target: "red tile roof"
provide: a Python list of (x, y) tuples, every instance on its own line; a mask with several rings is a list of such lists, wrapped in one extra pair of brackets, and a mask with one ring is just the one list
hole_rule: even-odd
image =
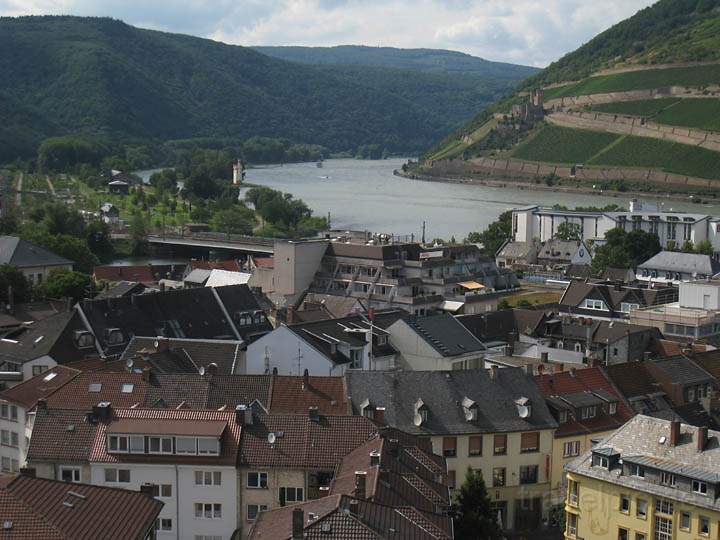
[(47, 399), (52, 394), (79, 375), (80, 371), (63, 365), (59, 365), (18, 385), (6, 390), (0, 392), (0, 400), (5, 400), (22, 406), (28, 409), (34, 407), (38, 399), (43, 398)]
[(230, 271), (239, 272), (242, 270), (240, 265), (237, 260), (233, 259), (220, 261), (195, 260), (191, 260), (189, 265), (191, 269), (204, 269), (209, 270), (218, 269)]
[(633, 417), (634, 413), (599, 367), (590, 367), (567, 372), (539, 375), (535, 376), (535, 381), (544, 397), (560, 396), (589, 391), (604, 391), (618, 398), (617, 413), (613, 416), (599, 412), (595, 418), (587, 420), (576, 418), (560, 424), (555, 434), (556, 437), (561, 437), (576, 433), (592, 433), (616, 429)]
[(42, 409), (37, 411), (27, 458), (29, 462), (86, 462), (89, 458), (96, 432), (96, 426), (87, 421), (86, 412), (81, 410), (64, 410)]
[[(75, 409), (89, 411), (100, 401), (109, 401), (114, 408), (141, 406), (145, 404), (148, 391), (148, 384), (143, 381), (142, 374), (126, 372), (95, 372), (83, 373), (74, 378), (71, 382), (52, 394), (48, 399), (48, 407), (60, 409)], [(99, 385), (99, 391), (90, 391), (92, 385)], [(128, 391), (132, 385), (131, 391), (123, 392), (124, 385)]]
[(185, 419), (173, 420), (162, 418), (158, 419), (138, 418), (121, 418), (110, 423), (106, 429), (107, 433), (126, 434), (149, 434), (166, 435), (220, 437), (227, 427), (227, 420), (215, 420), (189, 421)]
[(95, 266), (93, 273), (93, 277), (97, 280), (103, 280), (112, 282), (127, 281), (131, 281), (145, 283), (152, 283), (156, 281), (152, 271), (152, 267), (148, 265), (129, 266), (115, 265), (108, 265), (106, 266)]
[(254, 257), (253, 260), (255, 266), (260, 267), (273, 267), (274, 261), (272, 257)]
[(143, 540), (152, 529), (163, 503), (142, 493), (121, 489), (80, 484), (69, 484), (64, 482), (21, 476), (17, 476), (0, 485), (0, 518), (5, 523), (10, 522), (12, 529), (0, 532), (1, 538), (19, 538), (53, 540), (57, 539), (112, 540)]
[[(309, 467), (334, 469), (341, 458), (368, 440), (377, 433), (377, 428), (370, 420), (361, 416), (328, 416), (320, 415), (318, 420), (311, 420), (308, 415), (289, 414), (254, 415), (253, 425), (244, 425), (238, 460), (238, 465), (257, 467)], [(270, 432), (282, 433), (273, 445), (268, 443), (267, 437)]]
[(308, 384), (304, 384), (304, 378), (300, 376), (273, 376), (268, 407), (270, 413), (285, 413), (306, 414), (310, 406), (318, 407), (319, 413), (325, 415), (342, 415), (351, 414), (351, 403), (346, 397), (345, 377), (331, 377), (313, 376), (308, 378)]

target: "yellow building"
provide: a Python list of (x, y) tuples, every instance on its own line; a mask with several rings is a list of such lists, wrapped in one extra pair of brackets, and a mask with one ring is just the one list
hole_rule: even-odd
[(720, 433), (664, 420), (638, 415), (602, 443), (567, 466), (566, 524), (565, 538), (572, 540), (681, 540), (718, 539), (720, 534)]

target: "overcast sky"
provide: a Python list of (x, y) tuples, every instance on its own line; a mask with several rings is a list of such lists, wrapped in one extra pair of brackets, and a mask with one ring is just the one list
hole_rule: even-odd
[(442, 48), (461, 51), (492, 60), (513, 62), (542, 67), (585, 42), (596, 34), (654, 2), (652, 0), (267, 0), (0, 0), (0, 15), (61, 14), (111, 16), (141, 27), (185, 33), (240, 45), (301, 45), (324, 46), (343, 44), (358, 44), (378, 46)]

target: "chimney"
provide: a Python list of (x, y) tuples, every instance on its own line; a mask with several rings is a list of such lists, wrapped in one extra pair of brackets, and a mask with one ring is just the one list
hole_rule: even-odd
[(703, 452), (707, 443), (708, 435), (708, 430), (707, 426), (701, 426), (703, 427), (698, 427), (697, 432), (697, 452)]
[(534, 374), (534, 366), (530, 363), (528, 363), (523, 366), (523, 368), (525, 373), (529, 376), (533, 376)]
[(287, 306), (286, 313), (286, 322), (288, 325), (296, 323), (295, 322), (295, 305), (291, 304)]
[(545, 366), (544, 364), (540, 364), (537, 366), (537, 370), (539, 375), (543, 375), (545, 370)]
[(159, 286), (160, 292), (165, 292), (165, 283), (162, 279), (159, 283)]
[(357, 517), (359, 513), (359, 501), (355, 499), (351, 499), (349, 502), (348, 509), (351, 516)]
[(677, 446), (679, 442), (680, 436), (680, 421), (676, 420), (672, 420), (670, 426), (670, 446)]
[(308, 368), (304, 369), (303, 376), (302, 389), (305, 390), (309, 388), (309, 373)]
[(399, 454), (399, 441), (396, 439), (387, 439), (390, 455), (395, 458), (397, 458)]
[(44, 398), (39, 398), (36, 403), (36, 407), (38, 411), (43, 410), (47, 410), (47, 400)]
[(106, 421), (110, 420), (111, 416), (111, 403), (107, 401), (99, 402), (97, 405), (93, 406), (93, 410), (92, 412), (95, 418), (99, 421)]
[(517, 335), (515, 331), (513, 329), (508, 335), (508, 356), (512, 356), (514, 354), (516, 339), (517, 341)]
[(301, 508), (297, 508), (293, 510), (292, 517), (292, 540), (303, 540), (304, 536), (304, 513)]
[(143, 483), (140, 487), (140, 493), (152, 498), (154, 495), (154, 485), (150, 483)]
[(312, 406), (308, 408), (308, 413), (310, 420), (314, 421), (315, 422), (319, 421), (319, 411), (317, 406)]
[(377, 407), (375, 410), (374, 415), (374, 419), (376, 424), (381, 425), (381, 426), (386, 425), (385, 415), (386, 409), (385, 407)]
[(575, 367), (571, 367), (570, 370), (570, 375), (571, 377), (575, 377), (576, 375), (576, 369)]
[(236, 417), (236, 423), (239, 425), (253, 425), (253, 414), (252, 409), (247, 406), (248, 405), (240, 404), (235, 407)]
[(355, 491), (354, 496), (358, 498), (358, 499), (366, 500), (366, 487), (367, 471), (355, 471)]
[(145, 366), (142, 370), (142, 380), (147, 383), (149, 383), (151, 378), (151, 374), (152, 370), (150, 366)]
[(20, 474), (23, 476), (30, 478), (36, 478), (36, 468), (31, 468), (25, 467), (20, 469)]
[(493, 364), (493, 365), (490, 366), (490, 376), (491, 380), (496, 380), (497, 378), (498, 370), (498, 366)]
[(278, 369), (275, 365), (272, 370), (272, 374), (273, 376), (277, 376), (278, 374)]
[(549, 353), (547, 352), (542, 352), (541, 355), (541, 362), (544, 363), (548, 363), (549, 359)]
[(156, 352), (163, 352), (168, 350), (169, 346), (169, 339), (166, 337), (161, 336), (157, 336), (156, 340), (155, 341), (155, 346)]
[(211, 362), (211, 363), (207, 365), (205, 369), (207, 374), (211, 376), (216, 375), (218, 370), (218, 366), (215, 362)]
[(564, 364), (562, 363), (558, 363), (554, 364), (554, 373), (557, 374), (562, 373), (564, 370)]
[(378, 451), (374, 451), (369, 454), (370, 458), (370, 465), (373, 466), (378, 466), (380, 463), (380, 452)]

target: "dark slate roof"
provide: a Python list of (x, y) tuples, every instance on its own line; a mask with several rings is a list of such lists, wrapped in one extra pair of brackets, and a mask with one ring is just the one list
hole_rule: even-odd
[(676, 356), (676, 357), (654, 360), (650, 363), (653, 367), (660, 370), (665, 373), (668, 378), (674, 382), (685, 385), (713, 382), (713, 377), (709, 373), (685, 356)]
[(46, 249), (16, 237), (10, 236), (0, 236), (0, 264), (9, 264), (18, 268), (72, 265), (73, 262)]
[[(349, 372), (346, 377), (354, 412), (359, 413), (361, 404), (368, 399), (372, 407), (386, 407), (385, 418), (387, 424), (416, 435), (506, 432), (553, 428), (557, 425), (533, 379), (520, 368), (503, 368), (497, 370), (496, 380), (491, 379), (490, 371), (482, 370), (374, 372)], [(461, 403), (466, 396), (478, 405), (477, 421), (466, 421)], [(419, 427), (414, 424), (415, 408), (418, 399), (422, 400), (428, 410), (428, 421)], [(529, 418), (521, 419), (515, 401), (522, 397), (529, 398), (532, 412)]]
[(650, 372), (645, 362), (630, 362), (620, 364), (612, 365), (605, 368), (608, 377), (623, 395), (629, 399), (635, 397), (655, 394), (658, 393), (664, 393), (663, 389)]
[(46, 355), (50, 356), (58, 363), (66, 363), (83, 359), (87, 352), (96, 353), (96, 349), (79, 349), (74, 342), (74, 331), (87, 330), (81, 319), (74, 310), (55, 314), (42, 320), (23, 325), (13, 331), (6, 334), (0, 344), (0, 361), (7, 361), (17, 363), (24, 363)]
[(460, 315), (456, 319), (476, 337), (484, 342), (495, 341), (507, 341), (511, 332), (525, 335), (534, 336), (543, 330), (547, 317), (544, 311), (540, 310), (522, 309), (516, 308), (486, 313), (482, 313), (467, 315)]
[(402, 320), (434, 349), (444, 357), (456, 356), (471, 352), (485, 351), (485, 346), (478, 339), (451, 314), (441, 314), (443, 315), (420, 316), (407, 316)]
[(716, 261), (708, 255), (702, 254), (686, 253), (682, 253), (667, 251), (662, 251), (657, 254), (646, 261), (639, 265), (639, 268), (645, 268), (654, 270), (676, 272), (709, 276), (717, 274), (720, 270), (720, 262)]
[(115, 283), (108, 288), (104, 290), (98, 295), (97, 294), (96, 299), (115, 298), (129, 296), (133, 294), (139, 294), (148, 288), (144, 283), (130, 281), (121, 281), (116, 283)]
[(714, 430), (720, 430), (720, 426), (710, 413), (709, 414), (700, 402), (692, 402), (677, 407), (662, 409), (651, 413), (648, 415), (658, 418), (668, 420), (679, 420), (683, 423), (694, 426), (702, 427), (704, 426)]
[(587, 298), (603, 300), (611, 310), (619, 311), (623, 302), (636, 303), (643, 307), (669, 303), (678, 300), (678, 289), (673, 287), (640, 288), (610, 283), (588, 283), (580, 281), (572, 281), (568, 285), (560, 301), (560, 306), (571, 307), (579, 306)]

